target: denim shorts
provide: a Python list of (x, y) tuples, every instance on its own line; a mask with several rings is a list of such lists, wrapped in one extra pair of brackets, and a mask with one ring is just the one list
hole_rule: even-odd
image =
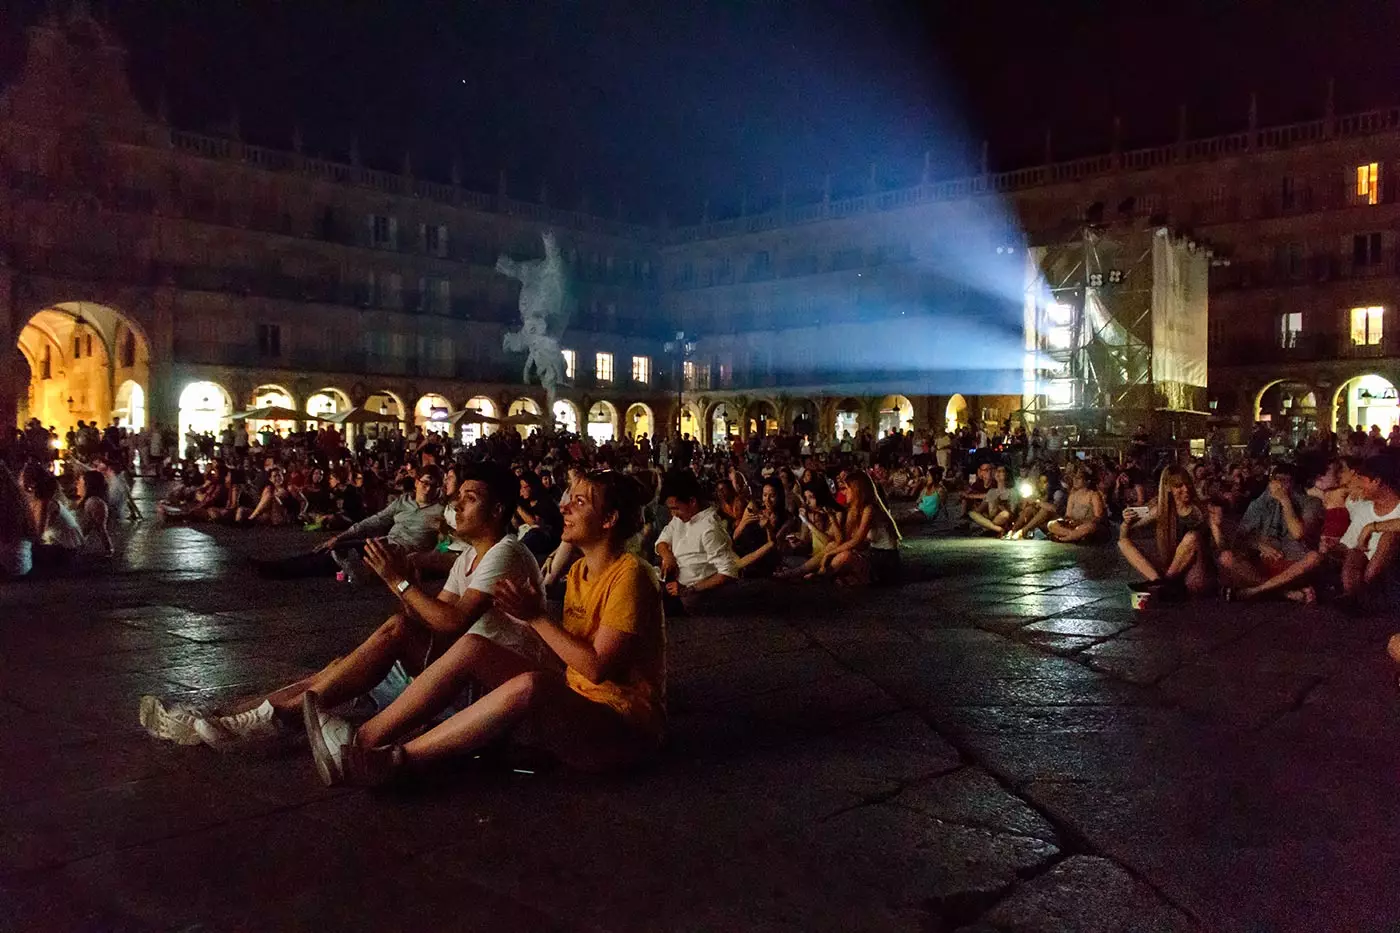
[[(367, 695), (373, 703), (376, 710), (381, 712), (406, 691), (413, 679), (406, 671), (401, 662), (396, 661), (391, 669), (381, 682), (371, 689)], [(468, 686), (449, 705), (429, 721), (434, 724), (442, 722), (469, 706), (476, 699), (474, 686)]]

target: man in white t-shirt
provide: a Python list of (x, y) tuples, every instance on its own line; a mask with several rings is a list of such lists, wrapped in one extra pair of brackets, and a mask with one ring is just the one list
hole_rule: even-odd
[[(456, 535), (468, 545), (451, 570), (448, 583), (436, 597), (425, 592), (415, 583), (407, 556), (377, 538), (366, 543), (365, 561), (402, 601), (402, 608), (348, 655), (334, 661), (314, 675), (246, 703), (241, 711), (219, 716), (198, 716), (181, 709), (168, 709), (153, 697), (142, 699), (141, 721), (152, 734), (181, 743), (219, 745), (273, 735), (303, 716), (304, 695), (314, 691), (322, 708), (334, 707), (369, 692), (380, 706), (389, 702), (432, 662), (469, 630), (539, 662), (554, 656), (534, 631), (498, 616), (493, 610), (493, 589), (502, 580), (541, 585), (540, 568), (532, 556), (509, 531), (520, 482), (507, 467), (490, 461), (463, 466), (456, 504)], [(346, 728), (338, 719), (331, 726)]]
[(1357, 498), (1346, 505), (1352, 519), (1340, 545), (1346, 549), (1342, 569), (1343, 598), (1354, 601), (1364, 598), (1386, 600), (1387, 592), (1396, 590), (1396, 555), (1400, 548), (1400, 452), (1386, 451), (1367, 458), (1352, 469), (1352, 482)]

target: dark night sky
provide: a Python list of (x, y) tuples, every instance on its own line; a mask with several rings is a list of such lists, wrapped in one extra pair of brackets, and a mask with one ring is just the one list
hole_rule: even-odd
[[(775, 197), (784, 179), (811, 193), (829, 171), (838, 192), (861, 185), (875, 159), (884, 185), (916, 178), (924, 149), (934, 149), (936, 172), (960, 175), (977, 164), (982, 138), (990, 138), (994, 168), (1039, 161), (1046, 125), (1054, 125), (1057, 158), (1106, 150), (1113, 114), (1123, 115), (1126, 146), (1168, 141), (1175, 132), (1177, 102), (1187, 102), (1194, 135), (1242, 126), (1250, 90), (1258, 90), (1264, 123), (1319, 116), (1329, 75), (1336, 78), (1339, 111), (1400, 103), (1400, 5), (1394, 2), (1181, 0), (1176, 3), (1090, 0), (971, 0), (967, 2), (638, 0), (509, 0), (444, 3), (241, 0), (109, 0), (104, 8), (129, 47), (136, 88), (149, 106), (164, 85), (176, 125), (215, 131), (236, 104), (246, 139), (285, 147), (299, 121), (308, 151), (343, 160), (356, 133), (366, 162), (395, 169), (408, 148), (421, 175), (445, 177), (455, 150), (470, 184), (491, 189), (499, 167), (507, 166), (513, 195), (532, 198), (547, 178), (553, 203), (574, 207), (585, 190), (595, 210), (608, 211), (620, 196), (629, 215), (653, 221), (663, 207), (677, 220), (692, 219), (707, 196), (718, 214), (733, 211), (746, 184), (753, 206)], [(7, 0), (0, 12), (0, 70), (16, 69), (24, 25), (43, 13), (47, 0)]]

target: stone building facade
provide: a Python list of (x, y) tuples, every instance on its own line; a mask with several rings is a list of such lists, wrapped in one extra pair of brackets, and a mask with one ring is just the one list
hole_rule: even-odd
[[(397, 174), (310, 157), (294, 142), (284, 151), (180, 131), (138, 103), (127, 85), (123, 49), (99, 23), (82, 14), (49, 21), (31, 31), (27, 61), (0, 98), (0, 338), (17, 350), (0, 356), (0, 411), (63, 427), (79, 419), (205, 425), (260, 403), (286, 404), (312, 417), (359, 404), (415, 422), (467, 404), (497, 417), (524, 409), (542, 413), (543, 394), (520, 380), (521, 359), (501, 351), (501, 335), (516, 322), (515, 285), (492, 268), (498, 255), (538, 256), (541, 231), (557, 231), (577, 279), (578, 309), (566, 338), (573, 378), (557, 415), (599, 433), (663, 432), (679, 410), (684, 430), (703, 438), (798, 426), (827, 435), (842, 429), (927, 428), (1011, 417), (1027, 403), (1020, 386), (987, 377), (1019, 366), (1016, 332), (921, 360), (924, 346), (950, 348), (955, 322), (981, 320), (991, 304), (1019, 301), (1027, 245), (1058, 243), (1089, 214), (1111, 228), (1170, 225), (1211, 248), (1209, 394), (1213, 420), (1244, 431), (1258, 417), (1298, 434), (1320, 426), (1397, 423), (1400, 364), (1400, 108), (1339, 117), (1329, 104), (1315, 122), (1262, 128), (1250, 111), (1239, 132), (1087, 158), (868, 193), (781, 204), (774, 210), (679, 228), (646, 227), (514, 199), (414, 177), (409, 160)], [(956, 230), (961, 253), (951, 258), (935, 231)]]
[(576, 311), (565, 341), (576, 371), (558, 406), (560, 416), (598, 434), (649, 431), (669, 417), (670, 392), (656, 390), (659, 345), (657, 258), (652, 231), (642, 227), (416, 178), (407, 163), (398, 175), (305, 156), (296, 144), (284, 152), (180, 131), (140, 107), (127, 84), (123, 49), (99, 22), (80, 13), (32, 29), (26, 63), (0, 97), (0, 339), (19, 350), (3, 355), (0, 406), (21, 420), (32, 415), (61, 429), (80, 420), (214, 427), (230, 414), (271, 401), (314, 416), (362, 405), (415, 422), (468, 404), (498, 418), (522, 409), (543, 415), (543, 391), (521, 383), (522, 355), (502, 351), (502, 333), (518, 324), (516, 283), (493, 270), (498, 255), (540, 256), (542, 231), (555, 230), (574, 274)]

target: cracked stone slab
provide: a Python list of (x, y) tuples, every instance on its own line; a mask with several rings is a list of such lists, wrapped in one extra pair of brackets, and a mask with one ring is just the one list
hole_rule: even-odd
[(1025, 801), (1009, 792), (985, 771), (975, 767), (966, 767), (953, 772), (908, 785), (889, 803), (913, 809), (947, 822), (1034, 837), (1060, 846), (1058, 833), (1047, 819), (1028, 805)]
[(1196, 933), (1202, 928), (1157, 893), (1110, 860), (1086, 856), (1071, 856), (1040, 876), (1022, 884), (972, 926), (963, 927), (959, 933)]

